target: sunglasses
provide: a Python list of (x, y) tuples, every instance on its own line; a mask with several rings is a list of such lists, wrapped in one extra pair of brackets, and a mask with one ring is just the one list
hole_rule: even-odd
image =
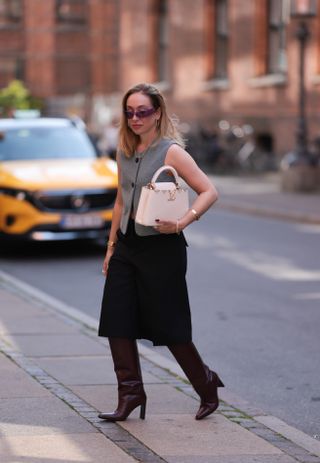
[(145, 118), (155, 113), (157, 109), (153, 108), (145, 108), (147, 109), (142, 109), (134, 111), (132, 110), (125, 110), (124, 113), (127, 119), (132, 119), (135, 114), (137, 118), (142, 119), (140, 118)]

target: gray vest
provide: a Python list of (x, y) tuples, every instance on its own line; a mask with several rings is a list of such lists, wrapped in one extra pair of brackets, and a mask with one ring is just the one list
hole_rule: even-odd
[[(123, 202), (123, 206), (120, 227), (122, 234), (126, 232), (130, 216), (132, 210), (135, 217), (142, 187), (148, 184), (151, 180), (153, 175), (157, 169), (163, 166), (168, 149), (176, 141), (162, 138), (157, 144), (152, 146), (143, 154), (136, 153), (128, 159), (121, 151), (119, 158), (121, 173), (121, 182)], [(135, 229), (137, 234), (141, 236), (154, 235), (160, 234), (151, 226), (145, 226), (135, 223)], [(157, 181), (172, 181), (172, 177), (163, 172)]]

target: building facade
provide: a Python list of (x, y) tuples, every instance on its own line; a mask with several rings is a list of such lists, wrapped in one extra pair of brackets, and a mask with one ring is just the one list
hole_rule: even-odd
[[(121, 93), (132, 85), (142, 81), (156, 83), (165, 94), (172, 112), (195, 133), (204, 130), (217, 130), (222, 119), (232, 126), (252, 126), (257, 134), (269, 139), (274, 151), (281, 156), (294, 146), (298, 103), (299, 44), (295, 36), (299, 21), (291, 18), (289, 12), (290, 0), (141, 0), (137, 2), (130, 0), (0, 0), (0, 86), (6, 85), (12, 78), (21, 78), (36, 96), (44, 97), (47, 102), (47, 109), (50, 113), (74, 110), (94, 124), (104, 122), (118, 107)], [(308, 21), (310, 37), (307, 43), (305, 68), (307, 99), (306, 111), (311, 139), (320, 133), (320, 4), (316, 16)]]
[(33, 95), (46, 99), (48, 112), (59, 113), (66, 111), (77, 112), (82, 116), (88, 117), (92, 96), (112, 93), (117, 86), (119, 21), (118, 1), (111, 0), (0, 0), (0, 87), (5, 86), (14, 78), (23, 80)]

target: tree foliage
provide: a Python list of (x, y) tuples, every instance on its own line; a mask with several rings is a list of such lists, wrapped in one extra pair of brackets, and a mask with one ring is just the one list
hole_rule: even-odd
[(25, 86), (23, 82), (18, 80), (12, 80), (8, 86), (0, 90), (0, 115), (4, 117), (12, 116), (13, 111), (16, 109), (41, 109), (43, 105), (42, 100), (39, 99), (32, 96), (29, 91)]

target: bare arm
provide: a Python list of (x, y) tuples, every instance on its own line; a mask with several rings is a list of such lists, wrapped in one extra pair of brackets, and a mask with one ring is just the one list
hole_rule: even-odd
[[(121, 185), (121, 180), (120, 182), (121, 176), (120, 165), (119, 161), (117, 162), (118, 168), (118, 186), (116, 198), (113, 210), (111, 226), (109, 236), (109, 241), (116, 243), (117, 239), (116, 233), (120, 226), (120, 222), (122, 213), (123, 203)], [(110, 259), (114, 251), (114, 247), (108, 246), (107, 249), (105, 258), (103, 264), (102, 273), (107, 274), (107, 270)]]
[[(199, 217), (205, 213), (218, 198), (218, 194), (216, 189), (207, 176), (197, 165), (193, 158), (183, 149), (179, 146), (175, 144), (170, 147), (166, 156), (165, 163), (166, 165), (170, 165), (176, 169), (178, 173), (193, 190), (197, 193), (197, 197), (186, 214), (180, 218), (178, 226), (180, 231), (182, 230), (196, 219), (195, 215), (190, 209), (194, 209)], [(176, 223), (165, 221), (161, 221), (157, 227), (157, 230), (163, 233), (174, 233), (176, 230)]]

